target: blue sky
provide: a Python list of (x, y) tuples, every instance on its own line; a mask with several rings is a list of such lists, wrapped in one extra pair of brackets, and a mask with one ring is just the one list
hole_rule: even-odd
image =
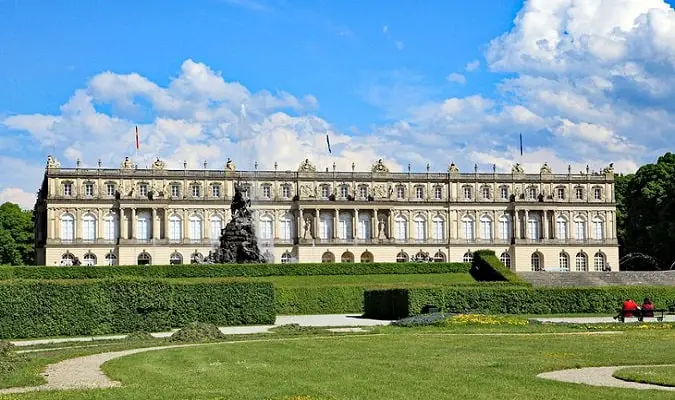
[[(79, 157), (84, 165), (94, 166), (100, 158), (107, 167), (116, 167), (125, 155), (133, 155), (133, 126), (140, 126), (142, 146), (136, 161), (142, 166), (158, 155), (178, 167), (185, 159), (196, 168), (205, 159), (215, 168), (231, 156), (241, 169), (250, 169), (255, 161), (269, 169), (276, 160), (284, 168), (296, 168), (301, 159), (309, 158), (321, 168), (335, 162), (343, 169), (356, 162), (363, 171), (381, 157), (393, 168), (423, 170), (427, 162), (441, 172), (454, 160), (464, 170), (496, 166), (505, 171), (517, 160), (534, 173), (545, 160), (559, 171), (582, 169), (587, 163), (597, 170), (614, 161), (619, 170), (630, 171), (672, 147), (673, 110), (669, 103), (674, 82), (675, 36), (663, 27), (675, 26), (675, 12), (664, 0), (622, 0), (609, 5), (600, 0), (517, 0), (433, 1), (419, 2), (239, 0), (64, 2), (0, 0), (0, 120), (0, 165), (17, 173), (0, 177), (0, 199), (29, 205), (39, 185), (47, 154), (52, 154), (65, 166), (73, 166)], [(521, 158), (516, 146), (522, 131), (527, 153)], [(325, 135), (330, 135), (335, 152), (326, 154)]]

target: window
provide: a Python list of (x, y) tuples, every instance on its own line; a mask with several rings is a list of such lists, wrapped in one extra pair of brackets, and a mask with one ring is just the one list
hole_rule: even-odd
[(176, 215), (169, 216), (169, 222), (168, 237), (170, 241), (180, 241), (182, 237), (182, 221), (180, 217)]
[(511, 258), (509, 253), (505, 252), (502, 252), (500, 256), (500, 262), (505, 266), (510, 269), (511, 267)]
[(111, 197), (115, 196), (115, 185), (113, 184), (108, 184), (106, 185), (107, 189), (107, 195)]
[(116, 241), (118, 238), (118, 219), (117, 215), (113, 214), (109, 214), (104, 217), (103, 226), (103, 239), (107, 241)]
[(492, 219), (487, 216), (482, 216), (480, 219), (481, 237), (482, 239), (487, 240), (491, 240), (492, 238)]
[(594, 188), (594, 200), (601, 200), (602, 198), (602, 193), (601, 188)]
[(482, 196), (483, 199), (485, 200), (490, 199), (490, 188), (486, 186), (485, 186), (481, 188)]
[(271, 240), (273, 237), (273, 219), (270, 215), (266, 214), (260, 217), (260, 231), (258, 235), (260, 239), (267, 240)]
[(422, 241), (426, 239), (426, 219), (420, 215), (418, 215), (414, 217), (413, 221), (415, 240)]
[(418, 200), (422, 200), (423, 198), (423, 187), (421, 186), (416, 186), (415, 189), (415, 198)]
[[(201, 263), (204, 259), (204, 255), (199, 252), (195, 252), (190, 255), (190, 259), (191, 263)], [(264, 256), (266, 260), (267, 258), (272, 255), (268, 253), (270, 252), (266, 252), (263, 256)]]
[(151, 257), (148, 253), (144, 252), (142, 253), (140, 253), (137, 259), (137, 264), (140, 265), (150, 265), (151, 263)]
[(333, 219), (328, 213), (320, 215), (319, 228), (319, 239), (327, 240), (333, 237)]
[(63, 188), (64, 196), (72, 196), (72, 183), (64, 183)]
[(95, 255), (93, 253), (89, 252), (90, 253), (85, 254), (83, 258), (83, 264), (86, 266), (95, 266), (97, 263), (97, 259)]
[(444, 253), (443, 252), (439, 250), (434, 254), (433, 261), (436, 262), (445, 262), (446, 258)]
[(565, 198), (565, 188), (561, 187), (557, 188), (557, 199), (562, 200), (566, 199)]
[(171, 185), (171, 197), (176, 198), (180, 196), (180, 186), (176, 184), (172, 184), (174, 185)]
[(440, 216), (436, 216), (432, 218), (432, 239), (439, 241), (444, 240), (444, 233), (445, 229), (444, 224), (444, 219)]
[(290, 185), (283, 185), (282, 188), (282, 197), (286, 199), (291, 197), (291, 189)]
[(560, 271), (567, 272), (569, 272), (569, 257), (567, 253), (563, 252), (562, 251), (559, 255), (559, 265)]
[(576, 271), (587, 271), (587, 258), (585, 253), (582, 252), (578, 252), (576, 256)]
[(407, 237), (407, 221), (405, 217), (399, 215), (395, 219), (395, 230), (394, 235), (396, 240), (405, 240)]
[(137, 215), (137, 237), (136, 235), (137, 240), (147, 241), (150, 240), (151, 218), (149, 214), (145, 213), (141, 213)]
[(539, 240), (540, 236), (540, 222), (538, 217), (536, 216), (530, 216), (528, 217), (527, 226), (527, 238), (531, 240)]
[(404, 186), (397, 186), (396, 191), (397, 195), (397, 199), (404, 199), (405, 197), (405, 190)]
[(188, 232), (189, 238), (192, 242), (200, 242), (202, 238), (203, 226), (203, 222), (201, 217), (197, 215), (192, 215), (194, 216), (189, 217), (189, 228)]
[(210, 238), (213, 243), (219, 241), (223, 226), (223, 219), (218, 215), (212, 215), (210, 218)]
[(97, 233), (96, 232), (96, 219), (93, 215), (88, 213), (83, 216), (82, 225), (82, 240), (91, 242), (96, 240)]
[(532, 187), (528, 188), (528, 199), (533, 200), (535, 200), (537, 197), (537, 190), (535, 187)]
[(61, 266), (71, 266), (74, 264), (75, 258), (73, 254), (70, 253), (66, 253), (62, 255), (60, 263)]
[(360, 262), (363, 263), (372, 263), (374, 259), (373, 254), (368, 251), (366, 251), (362, 253), (360, 257)]
[(368, 196), (368, 187), (366, 186), (361, 186), (359, 189), (359, 195), (361, 199), (366, 199)]
[(348, 196), (348, 186), (346, 185), (342, 185), (340, 188), (340, 197), (343, 198), (347, 198)]
[(604, 270), (605, 264), (605, 257), (603, 253), (599, 252), (597, 252), (594, 256), (594, 270), (599, 272)]
[(293, 217), (289, 214), (283, 214), (280, 219), (280, 227), (279, 238), (282, 240), (288, 241), (292, 240), (293, 234)]
[(354, 261), (354, 256), (352, 252), (346, 251), (341, 256), (341, 262), (344, 263), (353, 263)]
[(200, 186), (196, 185), (192, 185), (194, 186), (191, 186), (192, 193), (192, 197), (198, 198), (200, 195)]
[(320, 187), (321, 191), (321, 197), (324, 198), (328, 198), (330, 193), (329, 192), (329, 188), (327, 185), (323, 185)]
[(500, 189), (500, 197), (503, 201), (504, 200), (508, 199), (509, 195), (508, 191), (508, 187), (504, 186), (503, 185)]
[(73, 215), (69, 214), (64, 214), (61, 218), (61, 241), (74, 241), (75, 223)]
[(211, 188), (211, 193), (212, 197), (220, 197), (220, 185), (212, 185)]
[(292, 255), (288, 252), (284, 252), (281, 257), (281, 262), (282, 264), (286, 264), (291, 263), (293, 259)]
[(342, 213), (339, 215), (338, 226), (338, 237), (341, 239), (353, 239), (353, 231), (352, 216), (347, 213)]
[(267, 184), (266, 184), (262, 186), (262, 198), (266, 199), (270, 199), (271, 197), (271, 185)]
[(464, 198), (465, 200), (469, 200), (472, 199), (472, 188), (468, 186), (464, 186), (466, 187), (463, 187)]
[(464, 263), (472, 263), (473, 261), (473, 254), (471, 251), (467, 251), (463, 256), (463, 259), (462, 259)]
[(575, 229), (575, 239), (580, 240), (585, 240), (586, 238), (586, 222), (583, 218), (578, 216), (574, 219)]
[(407, 262), (408, 260), (408, 254), (402, 251), (398, 253), (396, 257), (396, 262)]
[(245, 184), (241, 185), (241, 192), (243, 197), (245, 198), (249, 198), (249, 186), (248, 184)]
[(470, 216), (466, 216), (462, 218), (462, 237), (466, 240), (474, 240), (475, 238), (474, 225), (474, 219)]
[(442, 187), (440, 186), (435, 186), (434, 189), (434, 199), (439, 200), (443, 199), (442, 198)]
[(109, 253), (105, 255), (106, 265), (110, 265), (109, 266), (113, 265), (117, 265), (117, 259), (116, 255), (112, 253)]
[(148, 195), (148, 185), (146, 184), (140, 184), (139, 187), (139, 195), (142, 197), (147, 197)]
[(512, 233), (512, 227), (511, 220), (510, 216), (506, 215), (502, 215), (499, 219), (499, 240), (510, 241)]
[(539, 254), (534, 252), (531, 256), (531, 270), (534, 271), (540, 271), (541, 269), (541, 258)]
[(322, 263), (333, 263), (335, 262), (335, 258), (334, 254), (328, 251), (322, 254)]
[(599, 217), (595, 217), (592, 221), (592, 238), (596, 240), (602, 240), (604, 237), (604, 221)]
[(94, 185), (91, 183), (86, 183), (85, 186), (85, 196), (90, 197), (92, 197), (94, 194)]
[(371, 220), (369, 214), (359, 214), (358, 226), (357, 233), (357, 238), (362, 239), (367, 239), (371, 238)]
[(556, 238), (559, 240), (566, 240), (568, 236), (568, 232), (567, 221), (564, 217), (560, 216), (556, 219)]
[(583, 188), (579, 187), (575, 189), (575, 198), (578, 200), (583, 200)]
[(178, 265), (183, 263), (182, 256), (180, 253), (176, 252), (175, 252), (170, 255), (170, 260), (169, 258), (170, 265)]

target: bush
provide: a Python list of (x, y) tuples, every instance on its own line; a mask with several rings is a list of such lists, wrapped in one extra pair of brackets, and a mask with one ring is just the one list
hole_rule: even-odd
[(18, 363), (23, 360), (23, 357), (16, 353), (15, 347), (12, 343), (8, 341), (0, 340), (0, 375), (11, 371), (16, 369)]
[(519, 284), (530, 285), (520, 278), (506, 267), (496, 256), (493, 250), (479, 250), (473, 253), (473, 260), (470, 272), (476, 281), (506, 281)]
[(193, 322), (172, 334), (170, 340), (172, 342), (201, 342), (221, 339), (226, 336), (220, 331), (216, 325), (208, 323)]
[(299, 315), (322, 314), (361, 313), (363, 308), (364, 300), (364, 294), (368, 288), (357, 286), (322, 286), (318, 287), (276, 287), (276, 311), (278, 315)]
[(471, 266), (466, 263), (304, 263), (300, 264), (245, 264), (199, 265), (104, 266), (43, 267), (0, 267), (0, 280), (21, 279), (96, 279), (127, 276), (132, 277), (174, 278), (217, 277), (308, 276), (317, 275), (359, 275), (382, 274), (421, 274), (444, 273), (468, 273)]
[(125, 340), (134, 341), (145, 341), (152, 340), (156, 339), (151, 335), (151, 333), (143, 331), (138, 331), (128, 334), (125, 338)]
[(446, 320), (454, 314), (447, 314), (442, 312), (440, 313), (425, 314), (417, 315), (405, 318), (392, 322), (392, 326), (407, 327), (433, 326), (436, 325), (440, 322)]
[(259, 324), (272, 324), (275, 320), (275, 302), (274, 289), (272, 283), (223, 280), (212, 280), (208, 282), (190, 282), (170, 280), (147, 280), (119, 279), (115, 280), (30, 281), (0, 282), (0, 338), (22, 338), (56, 336), (90, 335), (142, 331), (158, 331), (183, 326), (192, 321), (198, 320), (223, 326)]
[(519, 286), (508, 287), (502, 286), (492, 287), (448, 287), (391, 289), (367, 291), (364, 297), (364, 309), (366, 318), (397, 319), (420, 314), (425, 304), (434, 304), (446, 309), (466, 309), (474, 313), (497, 314), (553, 314), (576, 313), (600, 313), (615, 314), (625, 298), (641, 299), (645, 297), (651, 297), (657, 308), (663, 308), (675, 299), (675, 287), (652, 287), (644, 286), (585, 288), (535, 288)]

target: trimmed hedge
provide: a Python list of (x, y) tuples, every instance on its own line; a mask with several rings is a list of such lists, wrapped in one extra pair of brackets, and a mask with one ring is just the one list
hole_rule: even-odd
[(493, 250), (479, 250), (474, 252), (472, 264), (470, 272), (476, 281), (506, 281), (517, 284), (530, 285), (525, 281), (523, 280), (505, 266), (496, 256)]
[(19, 267), (0, 267), (0, 280), (23, 279), (97, 279), (128, 276), (135, 277), (168, 278), (223, 277), (304, 276), (319, 275), (359, 275), (382, 274), (422, 274), (445, 273), (468, 273), (471, 267), (468, 263), (304, 263), (300, 264), (256, 264), (186, 265), (116, 266), (31, 267), (27, 266)]
[(0, 282), (0, 338), (24, 338), (54, 336), (94, 335), (141, 331), (159, 331), (182, 326), (195, 321), (224, 325), (272, 324), (275, 320), (275, 295), (272, 283), (223, 280), (213, 280), (209, 282), (179, 282), (164, 280), (117, 280), (40, 281)]
[(364, 313), (367, 318), (397, 319), (420, 314), (425, 305), (430, 304), (438, 306), (445, 310), (467, 310), (472, 313), (539, 314), (600, 313), (614, 314), (626, 298), (632, 298), (639, 302), (646, 297), (650, 297), (657, 308), (665, 308), (675, 300), (675, 287), (630, 286), (625, 287), (585, 288), (533, 288), (518, 286), (511, 287), (448, 287), (391, 289), (366, 291), (364, 298)]

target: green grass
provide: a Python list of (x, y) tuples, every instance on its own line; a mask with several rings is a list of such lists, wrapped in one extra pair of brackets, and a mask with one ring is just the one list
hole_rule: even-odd
[[(675, 329), (630, 329), (615, 335), (525, 335), (545, 329), (563, 329), (542, 325), (512, 327), (513, 336), (489, 336), (461, 335), (463, 329), (431, 328), (418, 329), (389, 327), (377, 329), (383, 334), (350, 336), (298, 335), (280, 340), (227, 344), (223, 343), (142, 353), (110, 361), (102, 367), (110, 377), (123, 383), (123, 388), (85, 391), (32, 393), (6, 397), (22, 399), (280, 399), (286, 396), (306, 396), (310, 399), (448, 399), (462, 398), (481, 399), (609, 399), (613, 400), (644, 399), (671, 399), (671, 392), (640, 391), (569, 384), (535, 378), (539, 372), (587, 366), (649, 364), (669, 364), (675, 359)], [(471, 327), (464, 332), (494, 332)]]
[(284, 287), (307, 287), (345, 285), (351, 285), (366, 286), (375, 288), (380, 287), (388, 287), (402, 285), (418, 285), (422, 286), (445, 285), (465, 285), (478, 284), (469, 273), (449, 273), (447, 274), (405, 274), (365, 275), (305, 276), (285, 276), (263, 277), (254, 277), (249, 279), (256, 281), (272, 282), (275, 286)]
[(644, 383), (648, 383), (667, 386), (675, 386), (675, 366), (655, 366), (651, 367), (638, 367), (622, 369), (615, 372), (614, 376), (620, 379), (630, 381)]

